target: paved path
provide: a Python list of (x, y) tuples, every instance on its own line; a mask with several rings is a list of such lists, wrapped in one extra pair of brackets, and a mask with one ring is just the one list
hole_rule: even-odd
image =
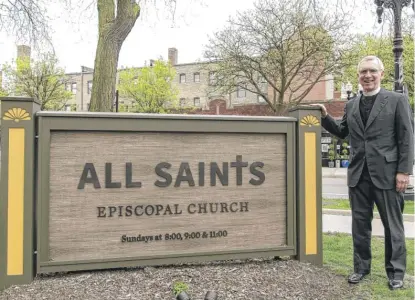
[[(347, 233), (351, 234), (351, 229), (352, 221), (351, 216), (345, 215), (323, 214), (323, 232), (336, 232)], [(372, 236), (384, 236), (384, 229), (380, 219), (374, 218), (372, 222)], [(406, 238), (414, 238), (415, 234), (415, 229), (414, 222), (404, 221), (405, 232)]]
[[(331, 168), (323, 167), (322, 170), (323, 198), (348, 198), (347, 177), (347, 168)], [(413, 193), (414, 189), (408, 189), (405, 195), (405, 200), (410, 200), (414, 201), (415, 197)], [(411, 175), (410, 178), (410, 183), (413, 187), (415, 184), (415, 176)], [(415, 173), (415, 165), (413, 168), (414, 175)]]
[[(330, 210), (325, 209), (323, 212), (323, 232), (338, 232), (351, 234), (351, 227), (352, 221), (350, 211)], [(324, 168), (322, 170), (322, 181), (332, 185), (334, 189), (339, 188), (338, 194), (345, 194), (343, 189), (340, 189), (338, 185), (343, 179), (346, 186), (347, 184), (346, 180), (347, 176), (347, 168)], [(411, 215), (404, 215), (404, 221), (405, 233), (407, 238), (415, 238), (415, 216)], [(372, 236), (384, 236), (384, 228), (379, 217), (375, 212), (372, 224)], [(327, 194), (333, 193), (328, 187), (323, 193), (323, 197), (332, 198)], [(414, 185), (414, 176), (410, 176), (411, 184)], [(342, 198), (337, 195), (336, 198)], [(415, 172), (415, 166), (414, 168), (414, 174)]]
[(348, 199), (348, 193), (347, 178), (345, 177), (322, 177), (322, 194), (323, 198), (332, 199)]
[[(322, 177), (341, 178), (346, 178), (347, 176), (347, 168), (334, 168), (322, 167)], [(411, 182), (413, 185), (414, 183), (414, 176), (410, 176)], [(415, 172), (415, 164), (413, 168), (414, 174)]]
[[(351, 224), (352, 226), (351, 212), (350, 210), (328, 209), (323, 209), (323, 232), (338, 232), (351, 234)], [(404, 214), (404, 224), (406, 237), (409, 238), (415, 239), (415, 215), (408, 214)], [(378, 212), (374, 212), (374, 216), (372, 223), (372, 236), (384, 236), (384, 229)]]

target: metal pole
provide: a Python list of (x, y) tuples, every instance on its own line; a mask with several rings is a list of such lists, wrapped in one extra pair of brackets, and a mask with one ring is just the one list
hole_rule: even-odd
[(116, 112), (118, 112), (118, 108), (119, 100), (118, 102), (119, 97), (119, 93), (117, 89), (116, 92), (116, 98), (115, 102)]
[(401, 21), (402, 17), (402, 11), (403, 7), (409, 5), (412, 0), (375, 0), (375, 4), (377, 5), (378, 24), (382, 22), (382, 15), (385, 8), (392, 9), (393, 14), (394, 18), (394, 38), (393, 43), (394, 63), (394, 91), (400, 93), (404, 93), (403, 80), (404, 76), (403, 71), (403, 55), (404, 46), (403, 48), (402, 27)]
[[(403, 55), (404, 46), (403, 48), (402, 27), (401, 23), (402, 21), (402, 11), (403, 7), (408, 6), (412, 1), (412, 8), (415, 9), (415, 0), (376, 0), (374, 1), (377, 6), (378, 23), (382, 23), (382, 16), (384, 9), (384, 7), (392, 10), (394, 18), (394, 38), (393, 42), (394, 64), (394, 91), (400, 93), (404, 93), (408, 95), (407, 91), (404, 91), (403, 80), (404, 76), (403, 71)], [(404, 194), (404, 199), (414, 199), (414, 186), (410, 184)], [(409, 96), (408, 99), (409, 102)]]

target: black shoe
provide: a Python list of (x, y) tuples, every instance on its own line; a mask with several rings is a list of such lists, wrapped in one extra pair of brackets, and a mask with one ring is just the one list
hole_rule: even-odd
[(390, 281), (389, 279), (388, 285), (389, 283), (389, 288), (393, 290), (401, 288), (403, 288), (403, 280), (401, 280), (391, 279)]
[(351, 283), (355, 284), (360, 282), (368, 273), (354, 273), (350, 275), (348, 279), (348, 282)]

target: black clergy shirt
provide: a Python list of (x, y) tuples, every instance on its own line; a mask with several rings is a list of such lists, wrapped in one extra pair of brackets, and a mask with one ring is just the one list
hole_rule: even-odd
[(377, 94), (372, 96), (368, 96), (362, 95), (362, 96), (359, 109), (360, 109), (360, 114), (364, 125), (365, 127), (368, 119), (374, 103), (377, 97)]

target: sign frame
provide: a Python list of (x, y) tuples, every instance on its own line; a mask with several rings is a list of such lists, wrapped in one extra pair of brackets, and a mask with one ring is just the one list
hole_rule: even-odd
[[(38, 138), (37, 153), (37, 193), (36, 205), (37, 209), (36, 222), (37, 255), (36, 260), (38, 273), (131, 267), (220, 260), (235, 259), (243, 259), (257, 257), (290, 256), (297, 256), (296, 209), (296, 193), (297, 189), (296, 170), (296, 158), (297, 136), (296, 131), (297, 119), (292, 117), (272, 117), (177, 115), (134, 114), (122, 113), (117, 114), (109, 113), (101, 113), (51, 112), (42, 111), (37, 113), (37, 134)], [(286, 245), (281, 247), (263, 248), (233, 251), (219, 251), (202, 253), (131, 257), (123, 257), (111, 259), (102, 259), (54, 262), (49, 260), (49, 189), (50, 167), (50, 151), (51, 133), (54, 131), (138, 132), (165, 132), (218, 133), (242, 133), (253, 134), (257, 133), (280, 134), (285, 134), (286, 140), (286, 157), (287, 161), (285, 173), (286, 177)]]

